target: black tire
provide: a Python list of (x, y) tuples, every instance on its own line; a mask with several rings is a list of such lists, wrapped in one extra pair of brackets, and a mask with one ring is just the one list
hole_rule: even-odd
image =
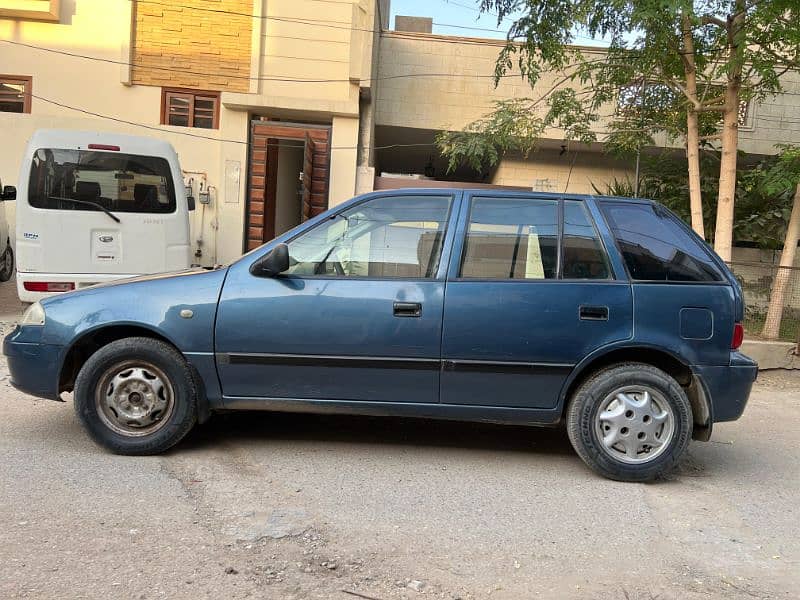
[[(126, 455), (148, 455), (162, 453), (182, 440), (195, 424), (197, 412), (197, 390), (191, 369), (182, 356), (175, 348), (161, 341), (142, 337), (131, 337), (111, 342), (93, 354), (86, 362), (79, 373), (75, 383), (74, 402), (76, 413), (85, 428), (94, 441), (115, 453)], [(133, 371), (136, 364), (145, 365), (144, 370), (158, 370), (159, 384), (162, 376), (166, 379), (164, 388), (169, 388), (170, 408), (161, 411), (167, 415), (160, 419), (156, 411), (149, 414), (154, 422), (137, 430), (125, 431), (126, 426), (112, 409), (108, 409), (109, 403), (96, 395), (100, 386), (112, 391), (114, 384), (104, 384), (112, 374), (121, 369), (123, 373)], [(140, 385), (129, 373), (131, 385)], [(116, 426), (124, 431), (115, 430)]]
[(0, 282), (5, 282), (12, 278), (14, 270), (14, 254), (10, 245), (7, 245), (3, 255), (2, 266), (0, 269)]
[[(595, 472), (613, 480), (632, 482), (651, 481), (664, 475), (674, 468), (687, 449), (692, 434), (693, 418), (690, 402), (680, 385), (668, 374), (653, 366), (640, 363), (622, 363), (597, 372), (580, 385), (570, 400), (566, 415), (567, 431), (573, 447), (582, 460)], [(651, 450), (643, 448), (636, 460), (644, 461), (633, 464), (627, 462), (623, 451), (613, 447), (606, 451), (597, 428), (607, 428), (606, 422), (597, 419), (599, 411), (619, 389), (640, 388), (651, 393), (651, 397), (666, 403), (671, 411), (671, 437), (651, 460), (647, 455)], [(624, 449), (626, 442), (618, 436), (620, 440)], [(633, 414), (632, 419), (645, 418)], [(645, 421), (652, 423), (650, 416)], [(667, 432), (665, 425), (661, 433)]]

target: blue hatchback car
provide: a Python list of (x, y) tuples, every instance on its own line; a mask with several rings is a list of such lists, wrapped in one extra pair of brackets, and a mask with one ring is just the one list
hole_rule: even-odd
[(757, 374), (757, 364), (737, 351), (742, 340), (743, 296), (736, 279), (708, 246), (667, 209), (647, 200), (483, 190), (415, 189), (369, 193), (336, 207), (222, 268), (141, 277), (52, 297), (31, 306), (4, 343), (13, 385), (28, 394), (53, 399), (74, 389), (74, 408), (93, 439), (116, 453), (141, 455), (162, 452), (179, 442), (193, 426), (218, 411), (253, 410), (388, 415), (550, 426), (565, 422), (570, 440), (580, 457), (599, 474), (619, 480), (646, 481), (666, 473), (681, 458), (691, 438), (708, 440), (714, 423), (740, 418)]

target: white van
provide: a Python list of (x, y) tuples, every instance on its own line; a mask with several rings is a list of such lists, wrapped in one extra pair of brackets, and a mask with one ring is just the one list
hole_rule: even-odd
[(33, 302), (45, 296), (136, 275), (184, 269), (190, 267), (191, 255), (188, 211), (194, 210), (194, 199), (186, 195), (177, 154), (169, 143), (149, 138), (110, 133), (57, 130), (38, 130), (30, 139), (22, 162), (17, 193), (16, 238), (17, 284), (19, 298), (24, 302)]
[(12, 248), (7, 203), (16, 199), (16, 189), (12, 186), (3, 186), (0, 181), (0, 282), (8, 281), (12, 276), (14, 269), (14, 254)]

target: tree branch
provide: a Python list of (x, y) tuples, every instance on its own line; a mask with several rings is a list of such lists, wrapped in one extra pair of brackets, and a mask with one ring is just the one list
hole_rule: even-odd
[(710, 15), (701, 15), (701, 23), (705, 25), (715, 25), (723, 29), (727, 29), (728, 25), (728, 22), (717, 17)]

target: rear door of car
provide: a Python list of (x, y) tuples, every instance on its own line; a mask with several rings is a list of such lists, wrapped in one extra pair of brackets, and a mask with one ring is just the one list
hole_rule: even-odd
[(475, 191), (465, 196), (449, 268), (444, 307), (442, 354), (441, 403), (547, 409), (555, 407), (563, 384), (575, 365), (597, 348), (632, 337), (632, 291), (618, 256), (609, 254), (605, 247), (613, 242), (593, 203), (573, 197)]

